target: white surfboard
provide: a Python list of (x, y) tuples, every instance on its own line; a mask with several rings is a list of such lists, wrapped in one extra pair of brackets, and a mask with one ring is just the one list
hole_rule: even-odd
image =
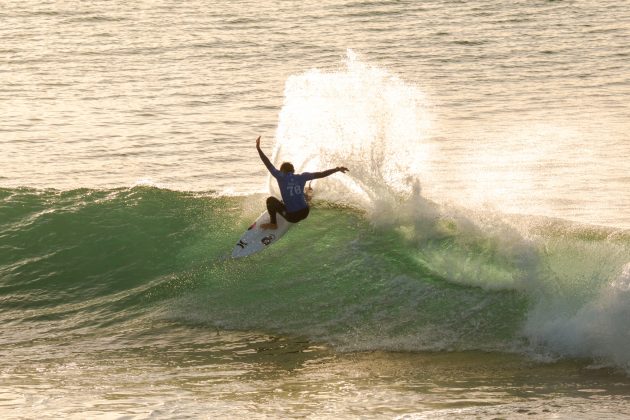
[(261, 251), (277, 241), (288, 231), (293, 224), (287, 221), (279, 214), (277, 214), (277, 229), (261, 229), (259, 225), (269, 222), (269, 214), (265, 210), (241, 237), (235, 246), (232, 252), (232, 257), (237, 258), (244, 257), (255, 253)]

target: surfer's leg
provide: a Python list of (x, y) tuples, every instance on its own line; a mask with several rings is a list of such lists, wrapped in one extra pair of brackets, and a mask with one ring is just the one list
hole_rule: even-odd
[(277, 229), (277, 213), (280, 212), (283, 214), (286, 213), (286, 208), (281, 201), (274, 197), (269, 197), (266, 202), (267, 210), (270, 216), (270, 222), (261, 225), (261, 228), (266, 229)]
[(292, 223), (296, 223), (307, 218), (309, 213), (309, 209), (307, 206), (305, 209), (299, 210), (295, 212), (287, 213), (284, 216), (286, 220)]

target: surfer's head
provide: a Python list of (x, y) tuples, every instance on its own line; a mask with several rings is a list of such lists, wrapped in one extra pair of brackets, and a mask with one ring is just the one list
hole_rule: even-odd
[(294, 173), (294, 169), (293, 165), (289, 162), (284, 162), (280, 167), (280, 171), (286, 173)]

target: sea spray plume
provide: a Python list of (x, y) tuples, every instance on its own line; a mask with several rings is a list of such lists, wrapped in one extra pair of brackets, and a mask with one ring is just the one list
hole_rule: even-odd
[(315, 69), (299, 75), (292, 76), (286, 81), (284, 102), (279, 118), (274, 155), (274, 162), (291, 161), (301, 171), (309, 171), (343, 162), (351, 169), (350, 178), (321, 181), (327, 186), (324, 196), (318, 193), (319, 197), (355, 205), (367, 210), (372, 202), (378, 198), (395, 197), (399, 192), (410, 192), (409, 177), (420, 177), (426, 170), (426, 157), (428, 150), (424, 141), (431, 126), (426, 97), (418, 87), (406, 83), (386, 70), (362, 62), (352, 51), (348, 51), (345, 68), (335, 72), (325, 72)]

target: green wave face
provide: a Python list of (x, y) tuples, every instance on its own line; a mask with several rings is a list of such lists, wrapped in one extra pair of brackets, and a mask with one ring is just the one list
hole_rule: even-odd
[[(234, 223), (228, 211), (230, 200), (203, 200), (188, 194), (149, 188), (136, 188), (103, 191), (85, 190), (66, 191), (2, 190), (0, 213), (2, 235), (0, 239), (0, 292), (3, 318), (21, 323), (47, 321), (51, 328), (73, 329), (79, 327), (94, 328), (117, 321), (133, 319), (140, 313), (150, 313), (155, 302), (170, 296), (183, 284), (178, 276), (190, 266), (219, 253), (219, 242), (229, 242), (230, 234), (226, 226)], [(210, 228), (216, 241), (206, 241), (206, 246), (201, 250)]]
[[(619, 360), (618, 349), (628, 343), (590, 343), (595, 330), (581, 328), (579, 320), (605, 323), (609, 333), (623, 327), (623, 304), (628, 302), (624, 266), (630, 259), (628, 233), (574, 226), (560, 221), (541, 220), (519, 229), (496, 218), (478, 218), (443, 209), (423, 214), (402, 213), (400, 217), (384, 223), (356, 210), (317, 203), (308, 219), (294, 227), (277, 244), (254, 256), (236, 260), (228, 258), (234, 243), (263, 207), (264, 197), (222, 197), (141, 187), (132, 189), (53, 191), (21, 189), (0, 190), (0, 277), (1, 321), (9, 327), (4, 340), (17, 342), (52, 333), (73, 334), (128, 330), (139, 333), (152, 318), (216, 328), (258, 330), (302, 336), (348, 350), (455, 350), (546, 351), (565, 355)], [(569, 337), (558, 338), (557, 329), (561, 328)]]

